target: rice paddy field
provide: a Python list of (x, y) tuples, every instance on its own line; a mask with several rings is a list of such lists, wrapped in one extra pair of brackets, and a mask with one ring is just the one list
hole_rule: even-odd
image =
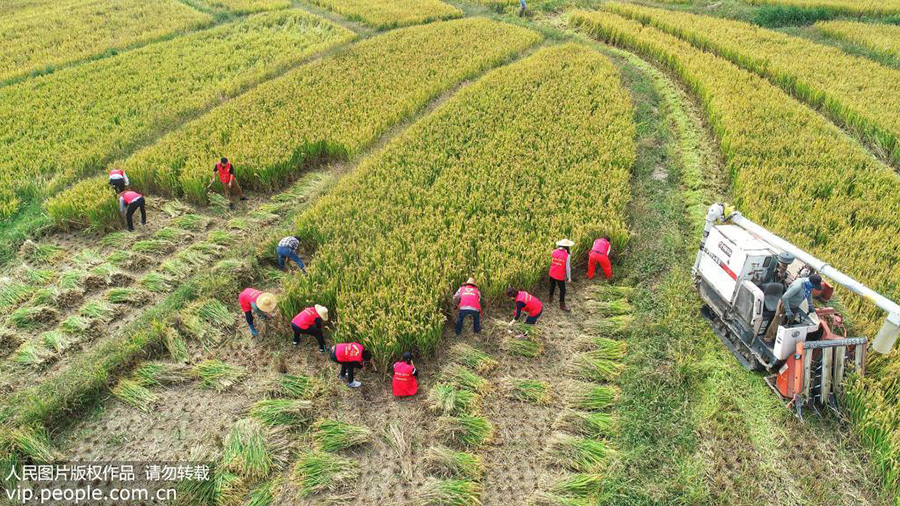
[[(900, 505), (900, 356), (870, 353), (865, 375), (850, 378), (840, 409), (796, 418), (757, 373), (744, 370), (704, 321), (690, 270), (710, 202), (729, 202), (751, 218), (896, 301), (900, 298), (900, 3), (886, 0), (536, 0), (520, 3), (490, 0), (5, 0), (0, 3), (0, 461), (1, 504), (41, 504), (41, 491), (61, 490), (42, 504), (359, 505)], [(358, 341), (374, 354), (352, 390), (309, 335), (292, 345), (291, 318), (313, 303), (329, 307), (325, 344)], [(147, 223), (128, 232), (106, 172), (121, 169), (146, 200)], [(554, 243), (564, 236), (574, 241), (566, 312), (550, 299), (547, 272)], [(471, 275), (483, 294), (482, 331), (455, 333), (454, 291)], [(279, 307), (250, 334), (236, 298), (248, 286), (275, 293)], [(861, 298), (836, 290), (853, 334), (873, 338), (883, 316)], [(545, 303), (537, 326), (512, 325), (508, 287), (527, 290)], [(417, 396), (395, 399), (391, 389), (392, 364), (409, 350), (419, 371)], [(612, 238), (614, 279), (587, 279), (587, 254), (595, 237)], [(53, 476), (53, 470), (106, 465), (135, 465), (139, 479)], [(213, 181), (213, 165), (228, 156), (248, 200), (230, 200)], [(307, 272), (278, 269), (275, 247), (287, 235), (297, 236)], [(119, 486), (152, 494), (77, 500), (63, 491)], [(190, 468), (160, 486), (143, 468), (176, 464)]]

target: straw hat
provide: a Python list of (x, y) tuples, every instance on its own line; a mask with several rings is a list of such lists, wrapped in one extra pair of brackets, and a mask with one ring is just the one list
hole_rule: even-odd
[(275, 309), (277, 302), (276, 298), (273, 294), (266, 292), (260, 294), (256, 301), (257, 307), (262, 311), (267, 313), (272, 311)]
[(468, 278), (465, 284), (475, 286), (477, 287), (476, 281), (475, 281), (474, 277), (469, 277), (471, 278)]
[(321, 305), (316, 304), (315, 307), (316, 312), (317, 312), (322, 319), (324, 321), (328, 321), (328, 311), (326, 307)]
[(576, 244), (572, 241), (568, 239), (562, 239), (556, 242), (556, 246), (563, 247), (571, 247), (575, 245)]

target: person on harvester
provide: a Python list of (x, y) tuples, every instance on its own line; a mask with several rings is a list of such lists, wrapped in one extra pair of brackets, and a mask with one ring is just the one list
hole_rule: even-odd
[(529, 314), (524, 323), (534, 325), (542, 314), (542, 304), (537, 298), (525, 291), (511, 288), (506, 293), (508, 297), (515, 299), (516, 307), (514, 318), (509, 324), (513, 324), (518, 321), (523, 311)]
[(109, 184), (115, 189), (118, 194), (125, 190), (126, 187), (130, 185), (130, 183), (126, 173), (120, 169), (113, 169), (109, 171)]
[(418, 385), (417, 380), (418, 372), (412, 361), (412, 355), (408, 350), (402, 354), (402, 360), (397, 362), (393, 366), (393, 372), (392, 385), (393, 395), (397, 397), (403, 397), (415, 395), (418, 390)]
[[(229, 197), (237, 197), (242, 201), (248, 199), (243, 194), (241, 187), (235, 175), (234, 169), (232, 165), (226, 157), (222, 157), (220, 161), (215, 165), (213, 170), (214, 174), (212, 180), (208, 186), (209, 189), (216, 181), (217, 176), (222, 185), (224, 194)], [(230, 208), (234, 209), (234, 202), (229, 203)]]
[(141, 224), (145, 226), (146, 222), (145, 199), (141, 194), (132, 190), (126, 190), (119, 193), (119, 205), (120, 213), (125, 214), (128, 231), (134, 230), (132, 217), (136, 210), (140, 208), (141, 216)]
[(567, 312), (570, 311), (565, 302), (566, 288), (566, 281), (571, 282), (570, 253), (570, 249), (575, 243), (568, 239), (561, 239), (556, 244), (557, 248), (551, 253), (551, 263), (549, 271), (550, 283), (550, 299), (551, 303), (557, 285), (560, 291), (560, 309)]
[(587, 279), (593, 279), (595, 275), (595, 270), (598, 263), (601, 268), (606, 279), (610, 280), (613, 274), (609, 256), (611, 252), (611, 245), (609, 236), (604, 236), (595, 240), (589, 255), (587, 275)]
[(261, 291), (251, 287), (248, 287), (239, 294), (238, 301), (243, 312), (247, 323), (251, 332), (252, 336), (258, 336), (259, 333), (254, 325), (254, 313), (264, 319), (268, 319), (269, 315), (276, 307), (276, 299), (274, 295), (270, 293)]
[(285, 262), (288, 261), (288, 267), (290, 259), (294, 261), (305, 276), (306, 274), (305, 266), (297, 252), (299, 248), (300, 241), (300, 237), (296, 236), (288, 236), (281, 239), (276, 248), (276, 252), (278, 261), (278, 268), (284, 270), (285, 268)]
[(473, 320), (473, 329), (476, 334), (481, 332), (481, 304), (482, 298), (474, 279), (470, 277), (457, 291), (453, 297), (453, 301), (457, 306), (459, 311), (456, 323), (455, 331), (457, 336), (461, 335), (464, 320), (467, 316), (471, 316)]
[(371, 354), (362, 344), (353, 342), (354, 343), (340, 343), (331, 347), (330, 352), (330, 356), (333, 361), (341, 365), (339, 379), (346, 379), (348, 388), (357, 388), (361, 386), (361, 382), (354, 380), (354, 372), (357, 368), (362, 369), (367, 362), (371, 360)]
[(323, 323), (328, 321), (328, 311), (326, 307), (317, 304), (303, 310), (293, 318), (291, 325), (294, 334), (293, 341), (294, 346), (299, 345), (301, 334), (311, 335), (316, 338), (318, 343), (320, 352), (325, 352), (325, 346), (323, 330)]

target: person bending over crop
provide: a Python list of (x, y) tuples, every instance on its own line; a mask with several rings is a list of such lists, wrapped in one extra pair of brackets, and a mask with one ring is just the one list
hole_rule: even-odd
[(264, 319), (268, 319), (270, 313), (275, 309), (277, 301), (274, 295), (270, 293), (261, 291), (254, 288), (247, 288), (239, 294), (238, 301), (245, 316), (245, 319), (253, 336), (258, 336), (259, 332), (255, 329), (253, 312)]
[(525, 323), (530, 325), (534, 325), (542, 314), (542, 304), (537, 298), (525, 291), (511, 288), (506, 292), (508, 297), (515, 299), (516, 307), (514, 318), (510, 323), (511, 325), (518, 321), (523, 311), (530, 315), (526, 318)]
[(297, 253), (299, 246), (300, 237), (296, 236), (288, 236), (281, 239), (276, 248), (276, 252), (278, 260), (278, 265), (279, 269), (285, 269), (285, 261), (286, 259), (294, 261), (302, 272), (306, 275), (305, 265)]
[(392, 390), (394, 396), (399, 397), (411, 396), (416, 394), (418, 390), (418, 385), (417, 381), (418, 371), (412, 361), (412, 355), (409, 351), (405, 351), (402, 356), (402, 360), (397, 362), (393, 366)]
[(609, 236), (604, 236), (595, 240), (589, 255), (587, 275), (587, 279), (594, 279), (596, 267), (599, 264), (607, 280), (612, 279), (612, 269), (609, 257), (611, 250), (611, 245)]
[[(214, 174), (212, 179), (207, 188), (211, 187), (216, 182), (217, 176), (222, 185), (224, 194), (229, 197), (237, 197), (242, 201), (248, 199), (243, 194), (241, 187), (235, 175), (234, 169), (232, 165), (226, 157), (222, 157), (220, 162), (216, 163), (213, 170)], [(230, 208), (234, 209), (234, 203), (230, 202)]]
[(325, 346), (323, 330), (323, 322), (328, 321), (328, 311), (326, 307), (319, 305), (314, 305), (303, 310), (294, 317), (291, 324), (294, 335), (293, 340), (293, 346), (299, 345), (299, 339), (301, 334), (311, 335), (315, 337), (318, 343), (320, 352), (325, 352)]
[(130, 183), (126, 173), (120, 169), (113, 169), (109, 171), (109, 184), (115, 189), (117, 193), (124, 191), (126, 187), (130, 185)]
[(467, 316), (471, 316), (473, 320), (473, 329), (475, 333), (480, 333), (481, 329), (481, 314), (482, 310), (481, 305), (482, 298), (474, 279), (470, 277), (457, 291), (453, 298), (453, 302), (458, 308), (458, 315), (455, 330), (457, 336), (461, 335), (464, 320)]
[(354, 380), (354, 372), (357, 368), (362, 369), (371, 359), (371, 354), (362, 344), (353, 342), (354, 343), (339, 343), (330, 348), (330, 356), (333, 361), (341, 365), (339, 379), (346, 379), (348, 388), (357, 388), (361, 386), (361, 382)]
[(146, 222), (145, 199), (141, 194), (131, 190), (127, 190), (119, 193), (119, 205), (120, 213), (124, 213), (126, 218), (127, 227), (130, 232), (134, 230), (132, 217), (136, 210), (140, 208), (141, 216), (141, 224), (145, 226)]
[(552, 251), (551, 258), (551, 262), (549, 271), (550, 283), (550, 300), (552, 303), (553, 296), (557, 285), (560, 291), (560, 309), (567, 312), (570, 311), (565, 304), (566, 286), (566, 281), (571, 282), (570, 255), (570, 249), (575, 243), (568, 239), (562, 239), (556, 242), (557, 248)]

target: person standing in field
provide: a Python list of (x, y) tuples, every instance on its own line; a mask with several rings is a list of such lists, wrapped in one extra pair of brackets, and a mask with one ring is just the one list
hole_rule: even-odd
[(520, 5), (519, 18), (523, 17), (526, 10), (527, 9), (526, 0), (520, 0)]
[(305, 265), (297, 253), (300, 242), (300, 237), (296, 236), (288, 236), (281, 239), (276, 248), (276, 252), (278, 260), (278, 268), (284, 270), (285, 268), (285, 259), (294, 261), (305, 276), (306, 274)]
[(128, 231), (133, 231), (133, 215), (137, 209), (140, 209), (141, 215), (141, 224), (146, 225), (145, 199), (141, 194), (132, 190), (127, 190), (119, 193), (119, 212), (125, 214)]
[(126, 187), (130, 185), (127, 175), (124, 170), (118, 169), (113, 169), (109, 171), (109, 184), (115, 189), (118, 194), (124, 191)]
[(364, 368), (365, 364), (371, 360), (371, 353), (360, 343), (353, 342), (351, 343), (340, 343), (331, 347), (330, 352), (330, 356), (333, 361), (341, 365), (339, 378), (347, 381), (348, 388), (357, 388), (361, 386), (361, 382), (354, 380), (354, 373), (356, 368), (360, 369)]
[(247, 323), (253, 337), (258, 336), (259, 332), (255, 329), (254, 322), (254, 313), (264, 319), (268, 319), (270, 313), (275, 309), (277, 301), (274, 295), (270, 293), (261, 291), (251, 287), (248, 287), (239, 294), (238, 301), (243, 312)]
[(316, 338), (319, 346), (319, 352), (325, 352), (325, 346), (323, 330), (323, 323), (328, 321), (328, 311), (326, 307), (317, 304), (303, 310), (293, 318), (291, 325), (294, 334), (293, 341), (294, 346), (299, 345), (301, 334), (310, 335)]
[(476, 334), (480, 333), (481, 329), (481, 314), (482, 310), (481, 306), (482, 298), (479, 289), (475, 283), (475, 279), (470, 277), (457, 291), (453, 298), (453, 302), (458, 308), (458, 315), (455, 330), (457, 337), (461, 334), (465, 317), (471, 316), (473, 320), (473, 329)]
[(549, 271), (550, 283), (550, 301), (552, 302), (553, 297), (556, 287), (559, 286), (560, 296), (560, 309), (567, 312), (570, 311), (565, 302), (566, 288), (566, 281), (571, 282), (570, 253), (570, 249), (575, 243), (568, 239), (561, 239), (556, 244), (557, 248), (551, 253), (551, 263)]
[(402, 356), (402, 360), (397, 362), (393, 366), (392, 390), (395, 397), (403, 397), (415, 395), (418, 390), (418, 385), (417, 381), (418, 371), (412, 361), (412, 355), (409, 351), (405, 351)]
[[(211, 182), (209, 183), (208, 188), (212, 186), (216, 181), (217, 176), (223, 188), (223, 193), (230, 198), (236, 197), (243, 201), (248, 199), (243, 194), (241, 187), (235, 175), (234, 169), (232, 165), (226, 157), (222, 157), (220, 161), (215, 165), (213, 170), (214, 174)], [(234, 209), (234, 202), (229, 203), (230, 208)]]
[(595, 275), (595, 270), (598, 263), (601, 268), (606, 279), (610, 280), (613, 274), (609, 255), (611, 252), (611, 245), (609, 236), (604, 236), (595, 240), (589, 255), (587, 275), (587, 279), (593, 279)]
[(542, 314), (542, 303), (537, 298), (525, 291), (511, 288), (506, 293), (508, 297), (515, 299), (516, 307), (514, 318), (509, 324), (513, 324), (518, 321), (523, 311), (529, 314), (524, 323), (530, 325), (534, 325)]

